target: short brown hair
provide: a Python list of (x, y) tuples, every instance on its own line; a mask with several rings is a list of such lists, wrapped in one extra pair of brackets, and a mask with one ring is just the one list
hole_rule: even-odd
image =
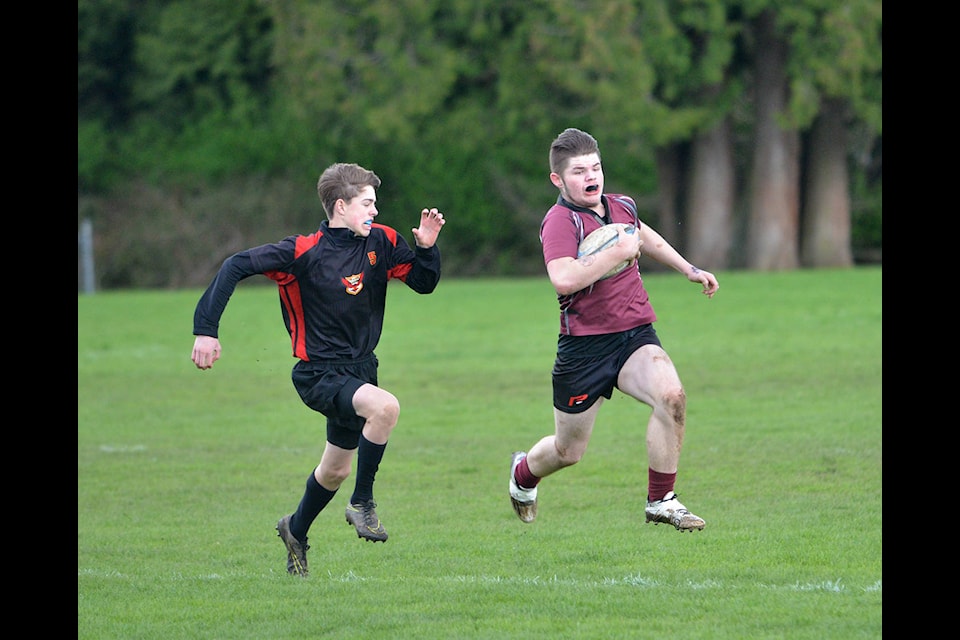
[(360, 188), (371, 186), (376, 190), (381, 184), (381, 180), (374, 172), (352, 163), (335, 163), (324, 170), (318, 181), (317, 188), (318, 194), (328, 219), (332, 219), (335, 202), (340, 199), (348, 201), (359, 195)]
[(552, 173), (561, 174), (571, 158), (594, 153), (600, 155), (598, 142), (592, 135), (576, 128), (567, 128), (554, 140), (550, 147), (549, 158), (550, 169)]

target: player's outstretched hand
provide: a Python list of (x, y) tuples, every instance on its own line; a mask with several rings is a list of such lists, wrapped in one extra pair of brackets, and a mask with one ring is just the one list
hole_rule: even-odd
[(437, 208), (424, 208), (421, 213), (420, 226), (412, 230), (417, 246), (424, 248), (432, 247), (436, 242), (439, 232), (446, 221), (442, 213), (439, 212)]
[(704, 286), (702, 293), (712, 298), (719, 288), (719, 284), (717, 278), (710, 272), (694, 267), (693, 267), (687, 276), (690, 281), (700, 283)]

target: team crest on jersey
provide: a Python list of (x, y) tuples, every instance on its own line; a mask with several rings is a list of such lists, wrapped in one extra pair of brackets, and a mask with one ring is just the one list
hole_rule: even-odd
[(363, 273), (361, 273), (340, 278), (345, 286), (346, 292), (351, 295), (357, 295), (363, 288)]
[(377, 262), (377, 256), (375, 251), (371, 251), (367, 253), (367, 255), (368, 259), (371, 266), (375, 266)]

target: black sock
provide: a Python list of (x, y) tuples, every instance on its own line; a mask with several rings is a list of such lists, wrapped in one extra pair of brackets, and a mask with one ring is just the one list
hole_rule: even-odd
[(294, 537), (303, 542), (307, 540), (307, 532), (318, 515), (333, 498), (337, 491), (330, 491), (321, 486), (316, 480), (312, 471), (307, 479), (305, 491), (296, 511), (292, 516), (290, 522), (290, 530)]
[(370, 501), (373, 497), (373, 483), (386, 447), (386, 443), (381, 445), (372, 443), (361, 434), (358, 447), (357, 474), (355, 488), (351, 500), (352, 504)]

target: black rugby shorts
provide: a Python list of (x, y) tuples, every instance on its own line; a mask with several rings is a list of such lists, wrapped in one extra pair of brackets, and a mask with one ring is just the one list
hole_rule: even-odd
[(652, 324), (647, 324), (624, 332), (594, 336), (560, 336), (557, 354), (552, 373), (554, 407), (561, 412), (574, 414), (586, 411), (601, 397), (611, 398), (620, 371), (629, 357), (639, 348), (648, 344), (662, 346)]
[(377, 385), (378, 360), (374, 354), (361, 360), (308, 362), (300, 361), (294, 366), (291, 375), (293, 383), (304, 404), (327, 417), (327, 441), (344, 449), (354, 449), (358, 447), (360, 434), (366, 420), (355, 412), (352, 399), (357, 390), (365, 383)]

